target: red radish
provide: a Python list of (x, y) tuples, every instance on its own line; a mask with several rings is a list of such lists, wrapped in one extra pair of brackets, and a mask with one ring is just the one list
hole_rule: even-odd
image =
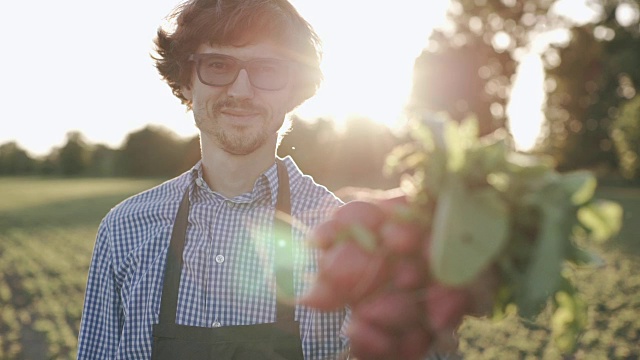
[(358, 318), (372, 324), (382, 326), (392, 330), (401, 331), (410, 323), (419, 321), (422, 316), (422, 309), (418, 298), (414, 296), (407, 296), (407, 292), (388, 291), (382, 294), (377, 294), (371, 299), (366, 299), (360, 303), (353, 309), (352, 318)]
[[(361, 359), (419, 359), (431, 346), (445, 351), (454, 350), (457, 343), (454, 334), (464, 315), (473, 311), (475, 300), (471, 298), (477, 289), (483, 287), (471, 284), (464, 288), (454, 288), (431, 282), (428, 276), (428, 256), (430, 240), (425, 228), (398, 215), (408, 200), (404, 197), (398, 197), (375, 204), (361, 201), (350, 202), (336, 211), (332, 218), (315, 229), (310, 240), (320, 250), (317, 279), (311, 290), (300, 299), (301, 304), (324, 310), (333, 310), (349, 305), (352, 309), (351, 322), (347, 332), (351, 339), (351, 353)], [(493, 286), (483, 294), (478, 291), (480, 298), (496, 290)], [(480, 283), (487, 284), (491, 283), (479, 278)]]
[(501, 285), (502, 281), (499, 270), (497, 266), (493, 266), (480, 273), (477, 278), (465, 287), (469, 295), (468, 295), (471, 301), (470, 307), (468, 310), (469, 315), (482, 317), (491, 313), (494, 308), (495, 298)]
[(385, 329), (369, 324), (364, 320), (352, 319), (347, 330), (347, 335), (350, 339), (350, 353), (360, 359), (376, 360), (377, 359), (394, 359), (397, 355), (397, 351), (391, 341), (392, 338)]
[(304, 295), (300, 300), (301, 304), (318, 308), (324, 310), (336, 309), (347, 304), (355, 304), (387, 282), (388, 274), (388, 265), (385, 258), (379, 254), (373, 254), (364, 250), (354, 241), (343, 241), (326, 250), (321, 256), (318, 262), (319, 271), (316, 281), (310, 292)]
[(430, 348), (433, 352), (441, 354), (455, 354), (458, 350), (459, 341), (456, 332), (457, 328), (445, 328), (447, 329), (442, 329), (437, 333), (432, 333), (436, 335), (436, 336), (432, 338)]
[[(421, 316), (403, 320), (401, 326), (396, 318), (390, 313), (381, 308), (382, 312), (375, 315), (375, 319), (361, 317), (356, 314), (353, 315), (347, 333), (351, 341), (351, 354), (359, 359), (393, 359), (412, 360), (421, 359), (430, 346), (431, 333), (421, 322)], [(417, 308), (417, 303), (412, 306)], [(388, 295), (384, 293), (383, 297)]]
[(380, 234), (384, 247), (394, 254), (402, 255), (413, 254), (420, 251), (423, 245), (422, 237), (421, 235), (422, 231), (419, 226), (409, 223), (401, 223), (393, 221), (388, 221), (381, 227)]
[(417, 289), (424, 285), (425, 275), (426, 271), (425, 266), (420, 260), (419, 258), (413, 258), (405, 257), (396, 259), (392, 269), (393, 285), (398, 289)]
[(448, 287), (438, 283), (434, 283), (427, 288), (426, 301), (426, 315), (432, 329), (436, 331), (447, 328), (451, 328), (455, 329), (461, 323), (463, 316), (467, 313), (470, 301), (468, 293), (464, 289)]
[(422, 326), (414, 326), (414, 327), (406, 330), (400, 340), (398, 351), (399, 358), (405, 360), (411, 360), (424, 359), (424, 355), (428, 350), (430, 348), (432, 335)]
[(359, 224), (370, 230), (376, 231), (386, 218), (385, 214), (380, 207), (370, 202), (360, 201), (352, 201), (342, 206), (335, 211), (333, 217), (338, 223), (342, 224), (346, 227), (350, 227), (356, 224)]

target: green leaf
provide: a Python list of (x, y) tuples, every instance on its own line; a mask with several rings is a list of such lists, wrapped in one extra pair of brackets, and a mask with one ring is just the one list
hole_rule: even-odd
[(484, 139), (473, 142), (466, 152), (465, 163), (463, 168), (460, 173), (468, 184), (482, 184), (486, 182), (488, 174), (497, 173), (501, 173), (507, 175), (503, 172), (507, 169), (505, 165), (506, 161), (505, 159), (508, 146), (504, 140), (490, 141)]
[(618, 233), (622, 227), (623, 209), (618, 203), (606, 200), (598, 200), (581, 207), (578, 211), (577, 217), (584, 226), (590, 231), (590, 235), (593, 240), (601, 242), (606, 240), (612, 237)]
[(553, 163), (551, 159), (552, 158), (514, 152), (510, 152), (506, 155), (507, 167), (510, 172), (525, 177), (538, 177), (547, 175), (553, 168)]
[(486, 176), (486, 181), (497, 190), (501, 192), (507, 191), (509, 187), (510, 179), (508, 175), (504, 173), (491, 173)]
[(470, 145), (479, 140), (479, 127), (478, 120), (474, 117), (469, 117), (460, 122), (459, 130), (461, 137), (465, 143), (466, 147), (470, 147)]
[(508, 211), (506, 206), (494, 189), (490, 187), (478, 190), (468, 191), (459, 177), (451, 176), (440, 194), (435, 212), (432, 233), (431, 265), (434, 276), (443, 283), (454, 286), (462, 285), (474, 279), (479, 272), (486, 268), (488, 264), (495, 260), (506, 244), (508, 229)]
[(556, 307), (551, 319), (551, 323), (552, 335), (555, 343), (561, 352), (566, 353), (572, 352), (576, 346), (578, 337), (585, 327), (587, 322), (587, 314), (586, 303), (578, 295), (575, 291), (571, 292), (560, 291), (556, 293), (554, 298)]
[(385, 170), (390, 172), (393, 171), (400, 173), (410, 171), (416, 168), (419, 168), (422, 163), (426, 160), (427, 156), (424, 152), (418, 151), (420, 150), (414, 143), (407, 143), (409, 144), (398, 145), (386, 158)]
[(598, 186), (598, 182), (593, 174), (587, 173), (579, 176), (582, 176), (584, 181), (581, 187), (577, 191), (573, 193), (571, 200), (574, 204), (579, 205), (586, 204), (592, 198)]
[(508, 150), (508, 145), (505, 139), (500, 138), (491, 142), (482, 142), (482, 146), (478, 150), (482, 152), (480, 159), (486, 173), (489, 173), (499, 171), (504, 171), (505, 167), (506, 157)]
[(577, 265), (601, 266), (604, 265), (604, 260), (600, 257), (593, 253), (584, 249), (580, 248), (571, 243), (567, 256), (567, 260)]
[(531, 261), (525, 272), (523, 290), (517, 297), (517, 303), (524, 317), (531, 317), (537, 314), (545, 304), (549, 296), (551, 296), (558, 290), (562, 280), (561, 271), (572, 229), (574, 225), (574, 219), (571, 205), (562, 186), (557, 183), (550, 183), (538, 193), (536, 198), (540, 211), (541, 218), (539, 231), (531, 256)]
[(444, 148), (443, 130), (445, 122), (439, 118), (430, 118), (428, 119), (423, 119), (417, 122), (417, 126), (413, 126), (412, 137), (426, 152), (431, 152), (437, 147)]
[(424, 190), (435, 195), (440, 192), (447, 175), (447, 155), (441, 151), (437, 151), (432, 153), (427, 162), (425, 170), (423, 174), (423, 182)]
[(577, 171), (575, 172), (567, 173), (560, 176), (559, 180), (565, 190), (570, 194), (572, 194), (571, 199), (572, 203), (576, 205), (582, 205), (589, 201), (593, 196), (597, 186), (597, 182), (593, 174), (587, 171)]
[(465, 161), (465, 150), (464, 143), (465, 139), (463, 139), (460, 133), (458, 124), (454, 122), (446, 122), (444, 129), (444, 135), (447, 152), (447, 170), (451, 172), (456, 172), (463, 168)]

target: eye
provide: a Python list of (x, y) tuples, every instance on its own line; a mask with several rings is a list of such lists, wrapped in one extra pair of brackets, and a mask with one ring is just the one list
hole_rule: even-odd
[(254, 70), (258, 72), (259, 74), (267, 76), (280, 76), (286, 73), (287, 67), (285, 64), (274, 61), (261, 61), (254, 64)]
[(206, 70), (210, 71), (221, 72), (228, 72), (233, 71), (235, 67), (235, 63), (229, 59), (218, 57), (212, 57), (204, 59), (202, 64)]

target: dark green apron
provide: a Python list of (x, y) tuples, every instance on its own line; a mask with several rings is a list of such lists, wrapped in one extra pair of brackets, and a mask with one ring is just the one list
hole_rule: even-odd
[[(213, 328), (179, 325), (175, 323), (180, 280), (183, 261), (182, 257), (186, 236), (189, 208), (188, 187), (177, 212), (167, 257), (159, 318), (159, 324), (153, 325), (153, 337), (152, 360), (194, 360), (207, 359), (226, 360), (285, 359), (290, 360), (304, 359), (298, 323), (294, 319), (294, 306), (281, 301), (277, 301), (276, 323), (228, 326)], [(291, 246), (291, 225), (276, 216), (274, 226), (274, 235), (278, 226), (286, 227), (278, 232), (278, 241), (286, 246), (276, 246), (276, 267), (277, 299), (282, 297), (293, 299), (293, 274)], [(279, 184), (276, 211), (291, 214), (290, 195), (288, 174), (283, 163), (278, 159), (277, 163)]]

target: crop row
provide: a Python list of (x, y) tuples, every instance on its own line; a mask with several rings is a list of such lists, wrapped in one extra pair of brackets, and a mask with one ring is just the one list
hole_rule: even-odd
[(0, 272), (3, 278), (0, 284), (0, 334), (0, 358), (24, 358), (30, 353), (34, 356), (59, 359), (72, 358), (75, 354), (77, 335), (83, 299), (83, 295), (93, 236), (82, 230), (73, 231), (68, 229), (63, 232), (55, 229), (34, 232), (16, 231), (0, 234)]

